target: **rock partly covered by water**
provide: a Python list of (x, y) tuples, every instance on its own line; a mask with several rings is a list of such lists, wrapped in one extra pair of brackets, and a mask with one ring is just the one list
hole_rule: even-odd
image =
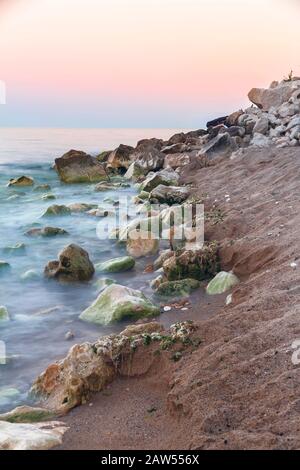
[(94, 268), (93, 264), (90, 260), (88, 253), (84, 249), (79, 246), (74, 244), (70, 244), (61, 251), (58, 256), (58, 261), (50, 261), (45, 268), (44, 273), (46, 277), (56, 279), (62, 282), (66, 282), (87, 281), (91, 279), (94, 274)]
[(107, 174), (102, 164), (95, 158), (82, 151), (71, 150), (59, 158), (55, 159), (55, 167), (62, 182), (69, 183), (95, 183), (105, 179), (107, 179)]
[(93, 304), (84, 311), (80, 316), (81, 319), (90, 322), (105, 325), (112, 323), (114, 323), (126, 318), (137, 319), (159, 315), (160, 311), (159, 307), (153, 305), (151, 301), (145, 297), (142, 292), (123, 286), (117, 284), (113, 284), (106, 288), (98, 297)]
[(10, 180), (7, 186), (25, 187), (34, 185), (34, 179), (31, 177), (25, 176), (21, 176), (21, 177), (10, 179)]
[(120, 257), (108, 260), (104, 262), (96, 264), (95, 267), (97, 272), (108, 273), (115, 273), (128, 271), (132, 269), (135, 265), (135, 261), (133, 257), (131, 256), (122, 256), (124, 257)]
[(150, 323), (143, 325), (133, 325), (127, 328), (120, 334), (103, 337), (94, 343), (85, 343), (76, 345), (71, 348), (66, 358), (49, 366), (37, 379), (33, 385), (31, 392), (38, 400), (42, 400), (45, 407), (55, 411), (65, 412), (76, 406), (86, 402), (92, 393), (99, 392), (112, 382), (118, 376), (134, 377), (144, 375), (156, 361), (160, 360), (156, 351), (160, 350), (162, 354), (169, 354), (169, 350), (173, 351), (179, 348), (183, 351), (188, 344), (188, 340), (196, 330), (196, 326), (191, 322), (175, 323), (168, 331), (162, 331), (162, 326), (157, 323)]
[(49, 206), (43, 215), (43, 217), (59, 216), (70, 215), (71, 213), (71, 212), (70, 208), (64, 205), (53, 205)]
[(8, 311), (6, 307), (4, 306), (0, 306), (0, 325), (2, 322), (6, 322), (10, 319)]
[(47, 226), (46, 227), (40, 228), (33, 228), (27, 231), (25, 235), (33, 237), (39, 236), (44, 237), (53, 237), (59, 235), (66, 235), (69, 233), (63, 229), (57, 227), (53, 227)]

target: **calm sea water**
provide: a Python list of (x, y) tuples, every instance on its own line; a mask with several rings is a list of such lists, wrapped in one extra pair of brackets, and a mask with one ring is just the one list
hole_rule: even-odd
[[(72, 148), (94, 153), (113, 148), (122, 143), (135, 145), (138, 140), (147, 137), (154, 137), (168, 138), (178, 130), (92, 130), (32, 129), (0, 129), (0, 259), (8, 262), (11, 266), (10, 271), (0, 274), (0, 305), (6, 306), (11, 316), (11, 322), (0, 326), (0, 340), (5, 343), (8, 360), (7, 365), (0, 365), (0, 410), (5, 410), (26, 401), (29, 387), (33, 380), (48, 364), (64, 356), (72, 344), (97, 339), (100, 335), (122, 330), (124, 324), (109, 329), (85, 323), (78, 319), (79, 314), (96, 298), (99, 292), (94, 282), (102, 276), (97, 274), (92, 281), (86, 284), (62, 285), (54, 281), (47, 281), (43, 276), (43, 270), (48, 261), (56, 259), (59, 251), (70, 243), (76, 243), (86, 249), (95, 263), (124, 254), (124, 250), (110, 240), (99, 240), (96, 235), (96, 226), (100, 219), (83, 214), (46, 219), (40, 218), (50, 204), (68, 204), (76, 202), (93, 203), (105, 206), (103, 199), (109, 197), (114, 199), (119, 195), (111, 191), (103, 193), (95, 192), (92, 185), (66, 185), (59, 182), (56, 172), (50, 168), (54, 159)], [(142, 274), (145, 266), (150, 261), (145, 259), (137, 262), (135, 270), (129, 273), (111, 276), (119, 283), (143, 290), (148, 296), (152, 294), (147, 282), (155, 276), (151, 274)], [(43, 200), (41, 192), (35, 192), (33, 188), (10, 188), (6, 186), (9, 179), (23, 175), (33, 176), (37, 184), (48, 183), (51, 187), (51, 193), (57, 197), (55, 201)], [(58, 226), (68, 231), (69, 235), (51, 238), (27, 237), (24, 232), (33, 227), (41, 227), (46, 225)], [(35, 270), (38, 274), (38, 278), (31, 281), (22, 281), (22, 274), (29, 270)], [(23, 242), (26, 249), (22, 252), (8, 253), (6, 248)], [(3, 389), (7, 387), (17, 389), (19, 393), (9, 398), (3, 398)], [(135, 189), (131, 187), (122, 191), (122, 195), (130, 197), (135, 194)], [(76, 335), (73, 341), (66, 341), (65, 335), (70, 330)]]

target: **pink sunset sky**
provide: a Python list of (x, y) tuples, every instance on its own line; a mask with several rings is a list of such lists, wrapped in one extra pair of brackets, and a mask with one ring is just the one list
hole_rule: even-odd
[(300, 75), (300, 1), (296, 0), (0, 0), (0, 80), (5, 81), (7, 90), (7, 104), (0, 107), (0, 126), (95, 127), (165, 127), (190, 128), (201, 127), (208, 119), (228, 113), (247, 105), (247, 92), (254, 86), (268, 86), (273, 79), (282, 79), (292, 68), (295, 74)]

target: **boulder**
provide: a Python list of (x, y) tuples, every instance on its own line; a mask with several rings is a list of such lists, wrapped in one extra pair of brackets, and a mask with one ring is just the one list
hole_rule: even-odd
[(37, 236), (48, 237), (52, 237), (60, 235), (66, 235), (69, 233), (63, 229), (56, 227), (51, 227), (45, 226), (47, 227), (39, 228), (33, 228), (27, 231), (25, 235), (34, 237)]
[(187, 153), (175, 153), (173, 154), (167, 154), (165, 157), (164, 166), (165, 168), (170, 167), (174, 169), (179, 168), (191, 163), (191, 158), (192, 160), (191, 154)]
[(227, 272), (221, 271), (211, 280), (206, 289), (207, 293), (210, 295), (221, 294), (226, 292), (239, 283), (239, 279), (231, 272)]
[(166, 186), (173, 186), (177, 184), (179, 180), (179, 175), (171, 168), (166, 168), (156, 173), (152, 173), (148, 175), (148, 176), (141, 185), (140, 189), (147, 192), (151, 192), (154, 188), (161, 184), (165, 185)]
[(11, 423), (3, 421), (0, 421), (0, 450), (46, 450), (62, 444), (62, 439), (64, 434), (68, 429), (62, 422), (50, 422), (31, 424), (23, 424)]
[(208, 122), (207, 122), (206, 126), (207, 128), (214, 127), (220, 125), (225, 124), (228, 117), (229, 116), (223, 116), (218, 118), (217, 118)]
[(237, 126), (238, 124), (238, 120), (240, 116), (244, 114), (244, 112), (243, 110), (239, 110), (237, 111), (232, 113), (226, 118), (225, 125), (229, 127), (233, 126)]
[(216, 243), (211, 243), (203, 246), (203, 248), (198, 250), (178, 250), (173, 257), (166, 260), (163, 264), (163, 268), (166, 278), (170, 281), (185, 279), (191, 279), (204, 280), (210, 278), (218, 272), (219, 268), (218, 249)]
[(113, 273), (124, 272), (132, 269), (135, 265), (135, 261), (133, 257), (131, 256), (123, 256), (125, 257), (120, 257), (112, 259), (109, 260), (101, 263), (96, 264), (95, 267), (97, 272), (108, 273)]
[(215, 158), (225, 156), (230, 156), (232, 152), (236, 150), (237, 146), (231, 136), (227, 133), (221, 133), (214, 138), (209, 141), (206, 145), (204, 145), (201, 151), (201, 154), (207, 157), (209, 160)]
[(155, 146), (149, 145), (147, 146), (139, 146), (135, 151), (132, 156), (132, 160), (147, 174), (151, 171), (155, 171), (159, 170), (163, 167), (164, 163), (164, 154)]
[(166, 203), (170, 205), (175, 204), (179, 204), (186, 200), (190, 196), (190, 191), (187, 187), (181, 186), (182, 187), (176, 186), (168, 186), (161, 184), (153, 189), (150, 194), (150, 202)]
[(123, 286), (117, 284), (113, 284), (105, 289), (98, 297), (93, 304), (89, 307), (80, 315), (80, 319), (90, 322), (105, 325), (117, 322), (123, 319), (128, 318), (134, 319), (145, 318), (155, 316), (160, 313), (160, 309), (154, 305), (139, 291)]
[(124, 176), (124, 178), (131, 180), (135, 182), (139, 181), (142, 178), (147, 174), (147, 170), (144, 169), (137, 161), (131, 163), (127, 171)]
[(45, 212), (42, 217), (55, 216), (59, 216), (70, 215), (71, 213), (71, 212), (70, 208), (64, 205), (58, 205), (54, 204), (56, 205), (49, 206)]
[(253, 129), (253, 133), (259, 133), (264, 135), (267, 134), (267, 133), (269, 129), (269, 120), (267, 116), (268, 115), (262, 115), (257, 121)]
[(260, 108), (265, 111), (269, 111), (272, 106), (277, 108), (284, 103), (289, 101), (295, 90), (295, 87), (292, 86), (292, 83), (284, 82), (275, 87), (267, 89), (259, 88), (255, 88), (251, 89), (248, 95), (249, 100)]
[(171, 296), (172, 297), (182, 297), (190, 295), (191, 292), (196, 289), (199, 288), (200, 284), (198, 280), (194, 279), (187, 279), (180, 280), (174, 281), (169, 281), (160, 283), (155, 292), (158, 295), (167, 297)]
[(121, 145), (109, 154), (107, 161), (107, 169), (109, 169), (121, 171), (127, 171), (131, 163), (131, 156), (133, 152), (133, 147), (121, 144)]
[(12, 186), (21, 187), (33, 186), (34, 184), (34, 179), (30, 177), (26, 176), (21, 176), (21, 177), (10, 179), (9, 183), (7, 185), (8, 187)]
[(139, 258), (141, 257), (153, 255), (157, 253), (159, 249), (159, 240), (151, 236), (151, 232), (139, 231), (134, 238), (129, 237), (127, 241), (127, 250), (128, 254), (135, 258)]
[(81, 151), (71, 150), (59, 158), (55, 159), (56, 169), (61, 180), (65, 183), (95, 183), (107, 179), (107, 175), (105, 169), (97, 160), (97, 159)]
[(78, 245), (72, 244), (64, 248), (58, 255), (59, 261), (50, 261), (45, 268), (44, 274), (48, 278), (54, 278), (62, 282), (66, 282), (87, 281), (91, 279), (94, 273), (94, 267), (89, 258), (88, 253)]

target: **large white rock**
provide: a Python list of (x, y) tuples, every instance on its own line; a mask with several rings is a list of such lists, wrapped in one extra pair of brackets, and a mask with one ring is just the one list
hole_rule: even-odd
[(61, 422), (46, 422), (34, 424), (19, 424), (2, 421), (0, 423), (0, 450), (46, 450), (61, 444), (64, 433), (69, 429)]

